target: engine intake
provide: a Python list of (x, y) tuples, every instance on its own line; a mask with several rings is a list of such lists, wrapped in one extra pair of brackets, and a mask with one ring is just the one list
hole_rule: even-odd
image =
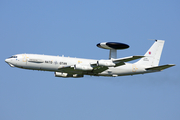
[(84, 77), (84, 75), (82, 74), (71, 74), (59, 72), (55, 72), (54, 75), (55, 73), (55, 77), (64, 77), (65, 78), (70, 77), (77, 78)]
[(55, 77), (73, 77), (67, 74), (69, 73), (56, 72), (55, 73)]
[(82, 74), (73, 74), (73, 77), (76, 78), (84, 77), (84, 75)]

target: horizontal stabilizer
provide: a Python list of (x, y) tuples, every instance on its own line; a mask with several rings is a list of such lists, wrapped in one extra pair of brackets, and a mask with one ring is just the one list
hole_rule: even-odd
[(152, 70), (157, 71), (161, 71), (170, 67), (172, 67), (176, 65), (174, 64), (169, 64), (165, 65), (159, 66), (154, 67), (146, 68), (146, 70)]

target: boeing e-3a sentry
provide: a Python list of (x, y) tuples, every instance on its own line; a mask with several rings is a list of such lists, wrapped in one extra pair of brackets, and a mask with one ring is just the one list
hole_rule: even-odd
[[(141, 74), (156, 72), (158, 72), (173, 66), (175, 66), (174, 64), (170, 64), (158, 66), (165, 41), (163, 40), (155, 40), (154, 44), (150, 47), (150, 49), (146, 52), (144, 56), (132, 56), (121, 58), (117, 58), (117, 50), (129, 48), (129, 45), (121, 43), (115, 42), (105, 42), (97, 44), (98, 47), (110, 50), (109, 55), (109, 59), (105, 60), (97, 60), (89, 59), (75, 58), (60, 56), (39, 55), (35, 54), (20, 54), (14, 55), (11, 57), (5, 60), (5, 62), (9, 64), (12, 67), (16, 67), (24, 69), (37, 70), (46, 71), (50, 71), (54, 72), (55, 76), (58, 77), (65, 77), (63, 78), (71, 77), (75, 78), (84, 77), (84, 75), (99, 76), (111, 76), (113, 77), (130, 75)], [(134, 63), (126, 63), (128, 62), (136, 59), (140, 59), (140, 60)]]

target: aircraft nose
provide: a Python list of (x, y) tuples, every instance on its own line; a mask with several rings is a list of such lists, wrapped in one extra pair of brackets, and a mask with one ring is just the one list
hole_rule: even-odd
[(11, 62), (11, 60), (9, 59), (5, 59), (5, 61), (8, 65), (9, 64), (10, 67), (15, 67)]
[(10, 60), (9, 59), (5, 59), (5, 61), (7, 64)]

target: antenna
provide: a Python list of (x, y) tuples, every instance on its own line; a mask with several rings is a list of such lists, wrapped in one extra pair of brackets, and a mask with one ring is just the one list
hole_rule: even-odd
[(105, 49), (109, 49), (110, 50), (109, 55), (109, 59), (116, 59), (117, 57), (117, 50), (120, 50), (129, 48), (129, 45), (123, 43), (113, 42), (102, 42), (104, 43), (99, 43), (98, 42), (97, 47)]
[(150, 40), (157, 41), (157, 39), (147, 39)]

